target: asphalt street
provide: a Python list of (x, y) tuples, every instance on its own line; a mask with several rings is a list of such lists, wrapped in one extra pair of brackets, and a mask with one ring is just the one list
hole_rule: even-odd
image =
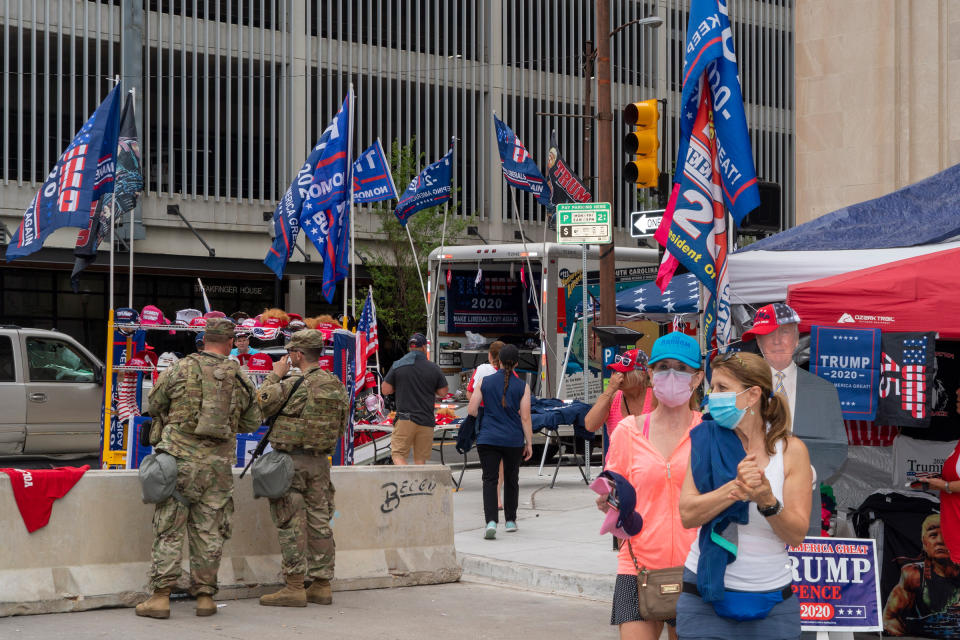
[(154, 640), (158, 638), (197, 639), (267, 639), (310, 638), (420, 640), (427, 638), (451, 638), (551, 640), (561, 637), (585, 637), (616, 638), (615, 630), (609, 626), (609, 605), (584, 599), (547, 595), (516, 589), (463, 582), (452, 584), (360, 591), (335, 592), (332, 606), (309, 605), (305, 608), (276, 608), (260, 606), (257, 600), (221, 601), (218, 615), (208, 618), (195, 617), (193, 600), (174, 601), (170, 620), (158, 620), (136, 617), (132, 609), (108, 609), (74, 613), (0, 618), (0, 638), (7, 640), (44, 640), (67, 635), (72, 640), (119, 638), (126, 640)]

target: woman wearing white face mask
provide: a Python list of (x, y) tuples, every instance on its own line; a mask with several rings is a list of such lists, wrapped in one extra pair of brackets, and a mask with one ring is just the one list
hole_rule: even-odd
[[(678, 504), (682, 482), (689, 459), (691, 429), (700, 422), (701, 417), (693, 393), (703, 380), (699, 345), (695, 339), (680, 332), (674, 332), (660, 338), (654, 343), (648, 365), (654, 393), (658, 401), (656, 409), (643, 415), (626, 417), (618, 425), (611, 437), (605, 468), (626, 478), (636, 491), (636, 511), (644, 518), (641, 532), (621, 545), (610, 624), (619, 625), (620, 640), (655, 640), (660, 637), (663, 621), (642, 619), (638, 610), (637, 575), (641, 569), (655, 570), (681, 566), (696, 536), (696, 529), (685, 529), (680, 520)], [(669, 637), (676, 640), (676, 628), (673, 620), (667, 620)], [(603, 495), (596, 501), (602, 512), (609, 509), (608, 503)]]
[(683, 640), (735, 638), (739, 640), (794, 640), (800, 638), (800, 607), (791, 590), (792, 575), (786, 546), (801, 544), (807, 531), (811, 500), (812, 471), (805, 443), (790, 434), (790, 415), (785, 394), (773, 392), (770, 366), (756, 354), (732, 354), (718, 357), (712, 363), (711, 392), (708, 398), (709, 413), (691, 435), (691, 457), (680, 499), (680, 514), (685, 525), (701, 529), (685, 563), (683, 591), (677, 605), (678, 629)]

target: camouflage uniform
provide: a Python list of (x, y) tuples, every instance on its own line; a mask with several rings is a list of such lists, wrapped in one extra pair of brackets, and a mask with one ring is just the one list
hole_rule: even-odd
[[(263, 422), (256, 398), (256, 390), (241, 372), (238, 364), (224, 356), (202, 351), (183, 358), (164, 372), (150, 394), (151, 413), (163, 422), (161, 439), (154, 449), (166, 452), (177, 458), (177, 491), (188, 504), (183, 504), (174, 496), (157, 505), (153, 519), (154, 540), (149, 583), (154, 590), (173, 588), (181, 573), (181, 559), (184, 537), (188, 535), (192, 591), (194, 595), (217, 593), (217, 576), (223, 544), (231, 535), (233, 477), (231, 469), (236, 458), (236, 432), (254, 432)], [(237, 376), (231, 382), (233, 389), (221, 426), (226, 439), (201, 436), (195, 433), (203, 400), (216, 393), (218, 381), (203, 373), (226, 362), (222, 369)], [(229, 320), (216, 320), (207, 324), (207, 335), (229, 331), (232, 337), (233, 327)]]
[[(329, 455), (344, 432), (349, 408), (349, 396), (343, 384), (333, 375), (313, 365), (303, 373), (304, 381), (287, 403), (287, 397), (299, 375), (281, 379), (273, 373), (269, 374), (257, 393), (264, 416), (271, 416), (284, 407), (270, 434), (270, 444), (276, 450), (288, 452), (294, 460), (294, 476), (289, 491), (282, 498), (270, 500), (270, 513), (278, 529), (284, 576), (299, 575), (318, 580), (331, 580), (334, 574), (335, 544), (329, 522), (334, 510), (334, 487), (330, 479)], [(295, 333), (287, 348), (323, 349), (323, 337), (319, 331), (307, 329)]]

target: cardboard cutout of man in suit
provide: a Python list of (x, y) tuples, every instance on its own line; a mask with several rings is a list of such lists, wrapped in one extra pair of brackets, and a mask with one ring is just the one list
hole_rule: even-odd
[(833, 384), (826, 380), (797, 367), (793, 359), (799, 340), (799, 317), (794, 310), (784, 303), (774, 303), (760, 308), (756, 313), (752, 328), (743, 335), (744, 341), (756, 338), (763, 356), (770, 366), (775, 391), (782, 392), (787, 396), (792, 416), (792, 432), (806, 443), (816, 474), (811, 517), (808, 536), (821, 536), (821, 501), (818, 487), (820, 482), (828, 484), (847, 458), (847, 436), (837, 391)]

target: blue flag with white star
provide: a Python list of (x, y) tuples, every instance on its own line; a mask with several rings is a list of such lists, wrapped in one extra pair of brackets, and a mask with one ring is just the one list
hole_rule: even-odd
[(119, 133), (119, 119), (122, 95), (119, 82), (83, 126), (60, 157), (27, 209), (20, 226), (10, 242), (6, 254), (7, 261), (31, 254), (41, 249), (46, 238), (57, 229), (63, 227), (87, 228), (101, 197), (114, 190), (115, 162)]

